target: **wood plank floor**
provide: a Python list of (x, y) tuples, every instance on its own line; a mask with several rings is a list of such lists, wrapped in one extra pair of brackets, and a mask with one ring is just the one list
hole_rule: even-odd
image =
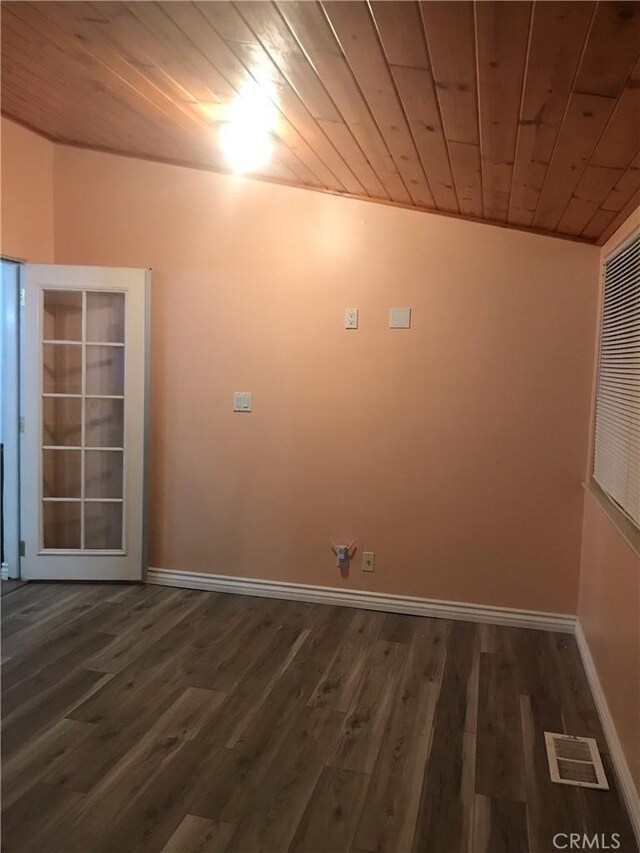
[(17, 579), (4, 579), (0, 581), (0, 595), (3, 596), (18, 589), (27, 582)]
[[(355, 853), (422, 851), (429, 853), (541, 853), (552, 850), (555, 833), (619, 833), (622, 851), (637, 851), (630, 825), (619, 796), (601, 727), (572, 636), (266, 599), (145, 586), (30, 583), (2, 599), (3, 785), (2, 848), (7, 853), (121, 853), (125, 851)], [(599, 793), (550, 783), (544, 748), (544, 729), (596, 737), (613, 790)]]

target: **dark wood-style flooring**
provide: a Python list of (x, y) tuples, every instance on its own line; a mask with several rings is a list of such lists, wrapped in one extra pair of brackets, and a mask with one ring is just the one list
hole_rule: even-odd
[[(574, 639), (566, 635), (266, 599), (146, 586), (30, 584), (2, 598), (3, 850), (7, 853), (121, 853), (134, 850), (191, 853), (198, 851), (329, 853), (350, 852), (507, 853), (552, 851), (554, 833), (619, 833), (623, 852), (637, 850), (618, 792), (606, 745)], [(543, 730), (597, 737), (612, 790), (603, 793), (550, 783)]]
[(23, 586), (27, 582), (17, 579), (4, 579), (0, 581), (0, 596), (3, 596), (12, 592), (18, 589)]

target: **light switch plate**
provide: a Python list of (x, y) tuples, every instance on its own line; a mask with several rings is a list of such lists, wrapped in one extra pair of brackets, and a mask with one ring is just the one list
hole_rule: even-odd
[(233, 412), (252, 412), (252, 392), (234, 392), (233, 407)]
[(375, 568), (375, 552), (363, 552), (362, 559), (362, 571), (367, 572), (374, 572)]
[(389, 324), (390, 328), (397, 328), (406, 329), (410, 328), (411, 322), (411, 308), (390, 308), (390, 319)]
[(345, 310), (345, 329), (358, 329), (358, 308), (349, 308)]

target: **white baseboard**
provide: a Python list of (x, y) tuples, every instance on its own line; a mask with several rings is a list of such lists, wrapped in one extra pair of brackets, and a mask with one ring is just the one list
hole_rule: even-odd
[(640, 795), (636, 787), (625, 757), (606, 699), (589, 647), (580, 622), (576, 619), (575, 636), (583, 664), (604, 732), (620, 790), (626, 806), (639, 845), (640, 847)]
[(359, 590), (346, 590), (330, 587), (209, 574), (197, 572), (148, 568), (146, 583), (273, 598), (287, 599), (432, 617), (562, 632), (573, 633), (575, 628), (575, 616), (569, 615), (428, 599), (419, 597), (385, 594)]
[(7, 563), (3, 562), (1, 565), (0, 570), (0, 579), (3, 580), (8, 580), (9, 578), (9, 568)]

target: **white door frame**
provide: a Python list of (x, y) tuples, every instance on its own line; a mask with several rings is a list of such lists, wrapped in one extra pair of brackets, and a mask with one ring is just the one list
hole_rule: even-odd
[(20, 415), (19, 396), (19, 342), (20, 338), (19, 307), (19, 293), (22, 262), (2, 257), (2, 341), (0, 367), (2, 374), (2, 395), (1, 408), (4, 472), (3, 509), (4, 543), (4, 560), (2, 567), (2, 578), (20, 578), (20, 507), (19, 419)]
[[(24, 431), (21, 435), (21, 493), (20, 516), (22, 534), (27, 554), (21, 558), (23, 579), (114, 580), (145, 581), (147, 566), (148, 473), (149, 465), (150, 328), (151, 271), (127, 268), (85, 267), (28, 264), (23, 271), (27, 305), (21, 307), (21, 414)], [(125, 357), (135, 351), (138, 370), (125, 369), (125, 423), (135, 423), (134, 432), (142, 438), (135, 450), (125, 451), (125, 502), (133, 511), (132, 535), (124, 532), (123, 551), (47, 551), (42, 549), (40, 534), (40, 493), (42, 473), (40, 469), (41, 425), (40, 409), (41, 333), (39, 326), (43, 285), (46, 289), (127, 290), (127, 317), (131, 306), (135, 305), (136, 327), (143, 328), (144, 341), (134, 344), (129, 337), (130, 328), (128, 319)], [(92, 562), (91, 577), (87, 576), (86, 567)], [(32, 347), (26, 352), (28, 335)], [(125, 508), (125, 527), (128, 522)]]

